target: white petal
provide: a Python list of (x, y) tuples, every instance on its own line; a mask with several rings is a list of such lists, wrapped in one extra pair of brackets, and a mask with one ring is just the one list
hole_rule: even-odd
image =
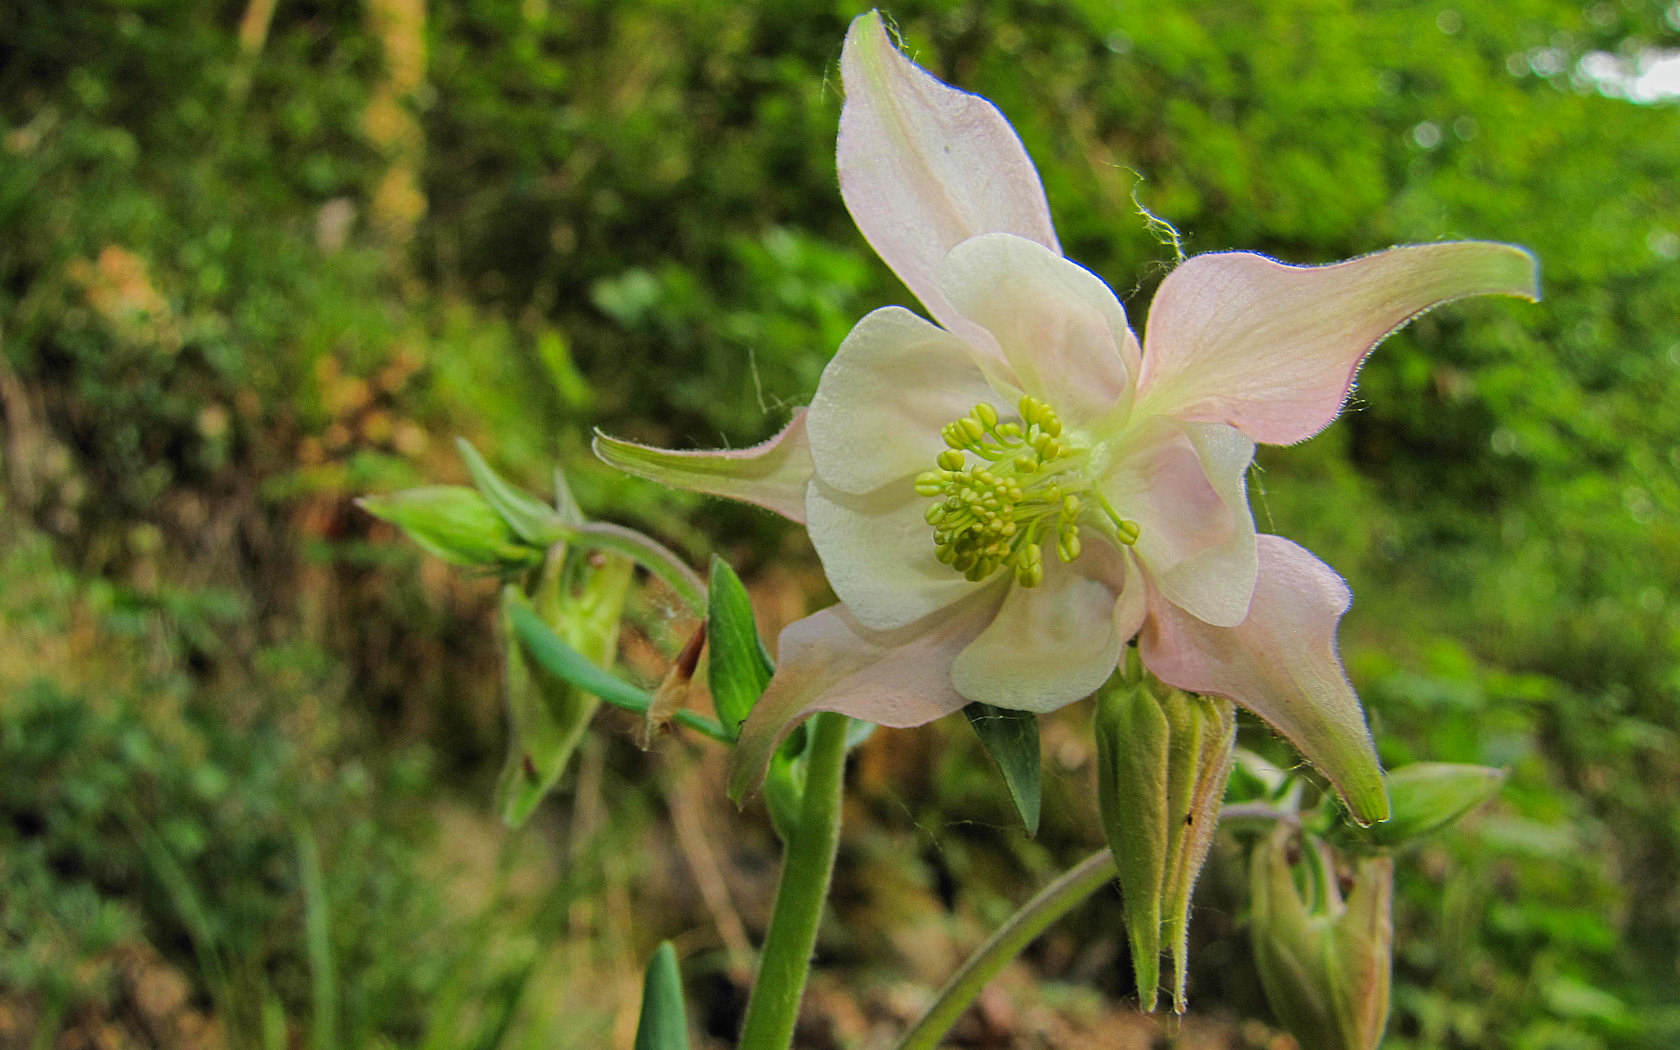
[(843, 199), (864, 237), (941, 324), (965, 337), (964, 324), (947, 303), (937, 283), (936, 268), (950, 249), (978, 233), (1011, 232), (1057, 250), (1057, 242), (1039, 177), (1022, 144), (1004, 117), (986, 99), (946, 86), (902, 55), (889, 39), (878, 13), (872, 11), (853, 20), (840, 60), (846, 97), (840, 121), (837, 164)]
[(1399, 247), (1341, 263), (1315, 267), (1290, 266), (1250, 253), (1228, 253), (1193, 256), (1167, 276), (1154, 298), (1147, 322), (1139, 397), (1151, 412), (1236, 425), (1256, 441), (1281, 445), (1303, 440), (1327, 426), (1340, 412), (1360, 363), (1383, 338), (1422, 312), (1447, 301), (1471, 295), (1499, 294), (1538, 299), (1536, 260), (1520, 247), (1487, 242), (1453, 242)]
[(941, 615), (894, 632), (873, 632), (859, 624), (844, 606), (834, 606), (790, 625), (779, 636), (776, 672), (743, 727), (732, 757), (730, 795), (737, 801), (757, 789), (776, 746), (800, 722), (817, 711), (836, 711), (881, 725), (905, 727), (923, 724), (964, 707), (968, 701), (951, 686), (949, 670), (953, 659), (990, 620), (996, 599), (977, 594), (974, 601), (963, 603)]
[(776, 512), (796, 522), (804, 521), (806, 488), (813, 475), (813, 465), (807, 439), (805, 409), (800, 409), (780, 433), (759, 445), (737, 450), (675, 451), (637, 444), (596, 432), (592, 446), (598, 458), (618, 469), (671, 486), (753, 503)]
[(1042, 584), (1031, 588), (1012, 585), (993, 622), (956, 658), (951, 670), (952, 683), (963, 696), (999, 707), (1040, 712), (1052, 711), (1090, 695), (1110, 675), (1117, 663), (1124, 642), (1116, 630), (1116, 594), (1105, 584), (1085, 577), (1050, 556)]
[(1261, 717), (1286, 738), (1339, 789), (1354, 815), (1367, 823), (1387, 819), (1388, 803), (1380, 768), (1360, 703), (1346, 677), (1336, 650), (1336, 628), (1352, 597), (1341, 577), (1306, 550), (1280, 536), (1259, 536), (1260, 572), (1249, 617), (1233, 629), (1210, 626), (1158, 597), (1151, 597), (1151, 615), (1139, 642), (1143, 663), (1162, 680), (1187, 691), (1225, 696)]
[(934, 532), (923, 517), (932, 500), (916, 495), (910, 477), (900, 485), (887, 486), (869, 495), (848, 494), (818, 481), (810, 486), (806, 504), (808, 532), (832, 588), (862, 625), (873, 630), (895, 630), (962, 599), (986, 585), (973, 583), (935, 558)]
[(1154, 585), (1176, 605), (1209, 623), (1229, 627), (1245, 620), (1257, 573), (1254, 521), (1246, 499), (1246, 472), (1255, 444), (1233, 427), (1216, 424), (1157, 424), (1134, 431), (1122, 441), (1124, 448), (1099, 485), (1119, 515), (1137, 523), (1140, 535), (1134, 549)]
[(1072, 426), (1125, 409), (1140, 355), (1121, 304), (1100, 278), (1040, 244), (1002, 232), (973, 238), (953, 248), (940, 267), (940, 285), (955, 310), (989, 331), (1026, 392), (1046, 400)]
[(824, 371), (806, 419), (816, 473), (827, 484), (845, 492), (861, 494), (934, 468), (937, 455), (946, 448), (940, 433), (942, 426), (966, 414), (981, 400), (1008, 413), (1011, 407), (992, 391), (961, 340), (903, 308), (891, 307), (871, 312), (852, 329)]

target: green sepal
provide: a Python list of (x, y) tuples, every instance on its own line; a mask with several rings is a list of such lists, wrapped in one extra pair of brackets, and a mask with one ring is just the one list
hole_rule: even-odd
[(508, 571), (530, 568), (540, 562), (544, 553), (525, 544), (481, 494), (465, 486), (424, 486), (389, 494), (363, 497), (356, 502), (368, 513), (397, 527), (423, 550), (453, 565), (475, 568), (492, 568)]
[[(522, 826), (562, 774), (600, 701), (597, 694), (556, 673), (535, 654), (517, 625), (521, 616), (538, 619), (531, 599), (510, 584), (503, 588), (498, 621), (506, 660), (505, 688), (510, 724), (509, 751), (497, 783), (496, 802), (498, 812), (510, 827)], [(593, 666), (609, 665), (615, 657), (621, 615), (634, 568), (628, 559), (610, 558), (580, 566), (581, 579), (563, 600), (553, 601), (554, 632)]]
[(1407, 846), (1456, 822), (1496, 796), (1503, 786), (1506, 775), (1501, 769), (1472, 765), (1448, 763), (1416, 763), (1387, 772), (1386, 778), (1393, 816), (1384, 823), (1363, 827), (1341, 820), (1326, 835), (1341, 845), (1395, 848)]
[(1165, 877), (1169, 834), (1164, 817), (1168, 798), (1169, 721), (1141, 681), (1127, 682), (1118, 674), (1098, 692), (1094, 728), (1097, 750), (1098, 798), (1104, 833), (1117, 867), (1136, 985), (1142, 1010), (1153, 1011), (1158, 997), (1161, 932), (1161, 891)]
[(962, 710), (1002, 775), (1011, 797), (1029, 835), (1035, 835), (1039, 825), (1042, 795), (1040, 741), (1037, 715), (1031, 712), (1001, 708), (972, 701)]
[(686, 1014), (679, 964), (672, 944), (667, 941), (661, 943), (648, 963), (645, 973), (640, 1014), (633, 1050), (688, 1050), (689, 1045)]
[(1126, 925), (1141, 1008), (1151, 1012), (1158, 1001), (1161, 950), (1164, 943), (1173, 961), (1172, 991), (1175, 1012), (1185, 1011), (1189, 909), (1194, 886), (1211, 845), (1234, 758), (1235, 714), (1230, 701), (1191, 695), (1165, 685), (1143, 671), (1133, 650), (1124, 666), (1098, 691), (1094, 728), (1098, 754), (1098, 801), (1104, 831), (1118, 870), (1124, 900)]
[(772, 677), (773, 663), (758, 634), (750, 599), (737, 574), (723, 559), (715, 557), (711, 561), (708, 591), (707, 631), (709, 651), (708, 682), (719, 721), (733, 740)]
[(535, 547), (546, 548), (567, 538), (571, 526), (579, 525), (581, 521), (567, 521), (556, 508), (526, 493), (504, 480), (465, 438), (457, 438), (457, 448), (477, 489), (520, 538)]

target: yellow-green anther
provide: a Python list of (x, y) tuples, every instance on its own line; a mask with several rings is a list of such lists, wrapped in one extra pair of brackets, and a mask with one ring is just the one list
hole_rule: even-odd
[(932, 529), (938, 559), (975, 582), (1007, 568), (1021, 586), (1036, 586), (1045, 578), (1040, 544), (1054, 534), (1058, 558), (1067, 563), (1076, 560), (1082, 551), (1081, 522), (1090, 523), (1103, 537), (1118, 537), (1121, 543), (1135, 542), (1136, 528), (1128, 532), (1084, 472), (1091, 450), (1073, 438), (1057, 438), (1064, 430), (1055, 412), (1044, 402), (1030, 396), (1019, 399), (1020, 421), (1000, 422), (996, 407), (977, 402), (969, 414), (945, 425), (940, 431), (948, 447), (936, 456), (937, 469), (916, 475), (915, 492), (936, 501), (923, 516)]

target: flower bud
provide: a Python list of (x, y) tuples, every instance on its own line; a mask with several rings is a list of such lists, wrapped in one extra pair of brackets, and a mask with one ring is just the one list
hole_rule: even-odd
[(1363, 844), (1387, 847), (1400, 847), (1447, 827), (1497, 795), (1505, 780), (1504, 771), (1495, 768), (1449, 763), (1416, 763), (1388, 772), (1385, 777), (1392, 808), (1392, 816), (1388, 821), (1362, 828), (1340, 825), (1335, 836)]
[(542, 552), (523, 544), (503, 517), (475, 489), (459, 486), (427, 486), (379, 496), (364, 497), (357, 502), (367, 512), (400, 528), (407, 536), (426, 551), (454, 565), (469, 567), (527, 568), (541, 561)]
[(1137, 987), (1143, 1009), (1154, 1010), (1159, 986), (1159, 957), (1164, 938), (1172, 956), (1174, 1010), (1184, 1011), (1189, 900), (1211, 843), (1232, 761), (1235, 737), (1234, 708), (1227, 700), (1194, 696), (1168, 686), (1141, 671), (1135, 650), (1130, 650), (1125, 668), (1115, 673), (1098, 693), (1094, 732), (1097, 740), (1099, 804), (1105, 833), (1119, 873)]
[(1304, 836), (1305, 898), (1289, 860), (1293, 830), (1281, 825), (1257, 846), (1251, 859), (1252, 927), (1253, 949), (1263, 988), (1275, 1014), (1304, 1050), (1375, 1050), (1381, 1041), (1388, 1014), (1392, 937), (1393, 862), (1389, 856), (1368, 856), (1357, 861), (1350, 894), (1343, 899), (1328, 846), (1314, 837)]

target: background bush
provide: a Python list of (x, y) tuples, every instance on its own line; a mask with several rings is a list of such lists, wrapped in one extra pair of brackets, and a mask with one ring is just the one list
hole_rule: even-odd
[[(850, 226), (833, 179), (839, 45), (855, 6), (696, 2), (186, 4), (155, 0), (70, 6), (19, 0), (0, 9), (0, 403), (5, 420), (5, 617), (0, 653), (0, 1006), (71, 1028), (99, 1012), (128, 1018), (120, 961), (144, 945), (186, 977), (192, 1009), (250, 1046), (291, 1034), (361, 1046), (542, 1032), (522, 989), (585, 941), (577, 982), (603, 981), (665, 930), (613, 931), (608, 900), (666, 889), (660, 792), (630, 783), (649, 768), (611, 733), (588, 756), (638, 860), (614, 869), (579, 788), (537, 838), (573, 843), (552, 900), (497, 916), (450, 899), (431, 830), (462, 807), (482, 814), (500, 747), (488, 582), (450, 578), (371, 526), (346, 501), (369, 490), (458, 477), (447, 438), (464, 433), (537, 489), (560, 462), (591, 509), (656, 530), (698, 560), (715, 545), (781, 592), (783, 609), (820, 596), (805, 543), (766, 516), (613, 478), (584, 454), (589, 426), (680, 446), (758, 441), (801, 403), (852, 321), (883, 302), (913, 303)], [(1393, 1046), (1668, 1047), (1678, 1038), (1679, 891), (1680, 431), (1672, 405), (1680, 363), (1680, 150), (1674, 97), (1639, 104), (1601, 70), (1680, 49), (1680, 9), (1648, 0), (1416, 3), (1007, 1), (890, 8), (917, 61), (1002, 107), (1040, 165), (1066, 253), (1111, 281), (1139, 324), (1175, 250), (1140, 209), (1173, 223), (1187, 252), (1243, 247), (1295, 262), (1328, 262), (1405, 241), (1477, 236), (1525, 243), (1542, 259), (1545, 303), (1465, 302), (1419, 320), (1372, 357), (1345, 420), (1301, 448), (1263, 451), (1254, 487), (1261, 526), (1295, 537), (1346, 573), (1358, 597), (1342, 645), (1390, 763), (1427, 758), (1509, 766), (1512, 784), (1487, 814), (1403, 864)], [(891, 756), (916, 736), (878, 735), (881, 777), (860, 769), (863, 819), (845, 871), (869, 889), (885, 849), (918, 850), (923, 873), (856, 914), (860, 960), (892, 892), (982, 917), (1097, 841), (1074, 804), (1082, 780), (1072, 726), (1063, 821), (1026, 843), (963, 736), (934, 731), (954, 757), (933, 782), (908, 780)], [(1223, 975), (1242, 948), (1236, 889), (1212, 883), (1203, 902), (1198, 1007), (1264, 1017), (1252, 986)]]

